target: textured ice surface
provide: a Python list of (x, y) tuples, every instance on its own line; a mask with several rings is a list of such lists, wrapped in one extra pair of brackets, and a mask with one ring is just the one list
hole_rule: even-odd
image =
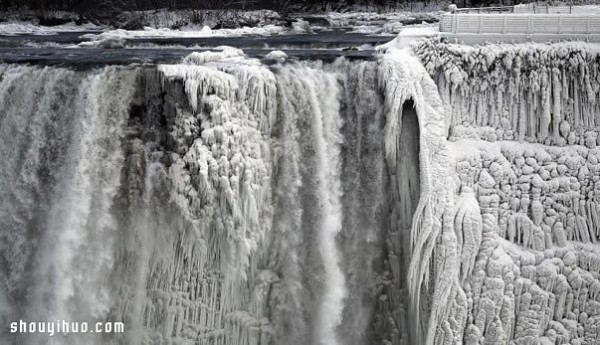
[[(413, 48), (390, 45), (377, 61), (295, 62), (274, 53), (269, 67), (234, 48), (191, 54), (175, 65), (111, 67), (83, 71), (0, 65), (0, 148), (3, 176), (0, 180), (0, 273), (6, 283), (0, 286), (0, 316), (4, 322), (33, 317), (125, 321), (127, 333), (106, 338), (78, 336), (57, 338), (61, 344), (317, 344), (595, 344), (600, 314), (600, 156), (599, 125), (600, 56), (596, 45), (573, 43), (467, 47), (431, 40), (412, 43)], [(12, 342), (11, 334), (2, 334), (1, 341)], [(34, 336), (25, 340), (35, 344), (43, 339)]]
[(385, 51), (393, 49), (400, 49), (409, 47), (412, 43), (420, 39), (427, 38), (435, 36), (439, 33), (439, 29), (436, 25), (432, 25), (422, 24), (424, 25), (419, 25), (403, 28), (393, 40), (387, 43), (377, 46), (376, 49), (380, 51)]
[[(597, 45), (581, 43), (465, 46), (429, 41), (415, 44), (415, 51), (439, 87), (441, 98), (453, 108), (446, 118), (449, 129), (449, 149), (452, 159), (456, 213), (454, 224), (458, 238), (475, 229), (478, 237), (468, 249), (463, 243), (459, 288), (446, 319), (437, 331), (436, 344), (525, 344), (535, 342), (551, 344), (576, 344), (595, 343), (597, 338), (596, 320), (599, 316), (596, 289), (600, 286), (596, 243), (599, 239), (600, 221), (598, 214), (598, 127), (599, 111), (597, 93), (600, 88), (599, 50)], [(475, 261), (468, 260), (475, 249)]]

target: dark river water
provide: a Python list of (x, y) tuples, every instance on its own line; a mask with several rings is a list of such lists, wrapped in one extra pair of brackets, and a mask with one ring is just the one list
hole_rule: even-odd
[(0, 61), (8, 63), (25, 63), (55, 65), (94, 66), (108, 64), (150, 63), (171, 63), (176, 62), (193, 51), (209, 50), (221, 46), (230, 46), (243, 49), (247, 55), (260, 58), (274, 50), (282, 50), (291, 58), (303, 60), (310, 59), (331, 60), (341, 56), (360, 59), (370, 59), (375, 51), (375, 46), (385, 43), (393, 39), (394, 35), (374, 35), (337, 30), (303, 34), (286, 34), (271, 36), (207, 37), (197, 38), (182, 37), (164, 38), (141, 38), (127, 39), (120, 42), (124, 46), (117, 48), (80, 47), (76, 45), (88, 40), (81, 36), (91, 32), (65, 32), (54, 35), (35, 35), (27, 34), (11, 36), (0, 36)]

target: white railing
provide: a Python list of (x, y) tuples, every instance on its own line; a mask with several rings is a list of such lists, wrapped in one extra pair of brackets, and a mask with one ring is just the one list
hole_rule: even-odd
[(507, 13), (530, 14), (571, 14), (579, 7), (570, 5), (554, 6), (543, 4), (532, 3), (528, 4), (523, 4), (511, 6), (482, 7), (464, 8), (458, 8), (453, 12), (456, 14), (477, 13), (475, 14), (492, 13)]
[(530, 14), (572, 14), (574, 7), (569, 5), (557, 6), (552, 6), (545, 4), (530, 3), (530, 4), (515, 5), (513, 13)]
[(459, 34), (465, 33), (476, 34), (595, 34), (600, 34), (600, 16), (592, 15), (530, 14), (448, 14), (443, 16), (440, 22), (440, 32)]
[(499, 6), (495, 7), (487, 7), (465, 8), (457, 8), (454, 12), (455, 14), (476, 13), (512, 13), (514, 10), (514, 6)]

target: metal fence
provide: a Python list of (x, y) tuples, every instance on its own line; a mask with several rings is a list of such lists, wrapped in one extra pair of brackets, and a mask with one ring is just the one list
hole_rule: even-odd
[(592, 15), (530, 14), (448, 14), (443, 16), (440, 22), (440, 32), (459, 34), (463, 33), (482, 34), (589, 34), (600, 34), (600, 16)]

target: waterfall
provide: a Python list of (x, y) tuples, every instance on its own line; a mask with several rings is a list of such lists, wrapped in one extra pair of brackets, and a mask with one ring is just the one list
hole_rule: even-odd
[(178, 344), (265, 345), (270, 344), (361, 345), (387, 341), (403, 345), (406, 319), (395, 319), (399, 309), (406, 310), (406, 284), (397, 273), (406, 270), (403, 251), (395, 252), (403, 243), (386, 211), (397, 207), (389, 200), (384, 141), (385, 106), (377, 61), (293, 62), (266, 66), (236, 50), (223, 53), (195, 53), (177, 65), (115, 67), (75, 70), (67, 68), (0, 65), (0, 151), (3, 155), (0, 185), (1, 264), (0, 309), (3, 323), (25, 320), (111, 321), (125, 323), (125, 334), (65, 334), (51, 338), (44, 334), (2, 334), (3, 339), (38, 344)]
[[(116, 224), (111, 208), (119, 187), (123, 158), (121, 143), (136, 74), (134, 70), (109, 68), (83, 73), (62, 69), (15, 66), (3, 66), (1, 86), (0, 149), (6, 158), (2, 163), (3, 174), (0, 198), (0, 223), (2, 227), (3, 285), (3, 320), (7, 323), (20, 319), (39, 320), (103, 320), (110, 307), (106, 280), (113, 265), (112, 248)], [(78, 343), (74, 336), (68, 340)]]
[[(316, 306), (310, 307), (315, 311), (310, 310), (314, 344), (338, 344), (336, 329), (341, 321), (346, 292), (345, 279), (340, 267), (340, 255), (336, 241), (336, 236), (342, 229), (341, 188), (340, 173), (341, 163), (339, 158), (342, 139), (340, 132), (341, 120), (339, 115), (340, 93), (338, 82), (334, 73), (324, 73), (316, 68), (298, 66), (281, 70), (283, 107), (283, 115), (293, 122), (291, 131), (297, 131), (301, 142), (297, 146), (301, 152), (295, 156), (301, 159), (290, 164), (299, 165), (302, 172), (301, 183), (301, 192), (303, 217), (300, 227), (305, 237), (302, 247), (308, 247), (307, 255), (315, 254), (319, 259), (309, 258), (310, 266), (306, 268), (323, 276), (309, 278), (316, 286)], [(281, 155), (288, 155), (284, 150)], [(288, 134), (282, 133), (284, 137)]]
[(383, 145), (383, 128), (384, 124), (383, 101), (377, 85), (378, 71), (377, 64), (370, 62), (352, 63), (341, 60), (334, 64), (335, 69), (350, 71), (343, 75), (343, 93), (341, 111), (343, 121), (342, 132), (344, 139), (341, 155), (343, 159), (341, 179), (343, 187), (343, 230), (339, 236), (339, 246), (342, 253), (342, 265), (346, 280), (347, 292), (342, 323), (339, 329), (342, 344), (362, 344), (382, 341), (389, 333), (390, 328), (375, 326), (373, 324), (381, 325), (378, 318), (386, 315), (387, 311), (377, 309), (377, 302), (382, 300), (377, 291), (389, 281), (377, 281), (389, 267), (385, 267), (383, 246), (387, 238), (385, 223), (386, 194), (385, 189), (386, 184)]
[[(594, 343), (600, 312), (599, 249), (600, 190), (599, 107), (595, 94), (600, 88), (600, 52), (584, 44), (462, 46), (438, 40), (423, 40), (406, 49), (390, 49), (373, 61), (296, 61), (282, 57), (259, 61), (236, 49), (191, 54), (177, 64), (77, 69), (0, 64), (0, 321), (11, 328), (0, 331), (1, 344), (90, 344), (315, 345), (524, 343), (537, 338), (542, 343)], [(124, 322), (125, 333), (13, 332), (20, 321)]]

